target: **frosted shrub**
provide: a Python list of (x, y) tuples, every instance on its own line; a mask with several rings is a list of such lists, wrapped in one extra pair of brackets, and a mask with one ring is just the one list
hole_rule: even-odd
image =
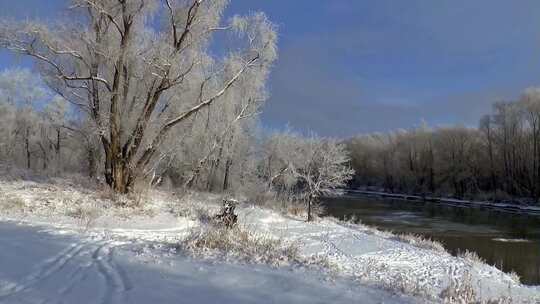
[(402, 273), (398, 273), (391, 279), (391, 283), (387, 285), (387, 288), (394, 290), (397, 290), (405, 294), (417, 296), (427, 296), (429, 292), (427, 286), (420, 281), (416, 278)]
[(66, 210), (66, 215), (75, 218), (79, 220), (81, 226), (87, 230), (94, 224), (95, 220), (101, 216), (101, 210), (95, 203), (85, 203), (79, 204), (73, 207)]
[(189, 197), (185, 197), (179, 201), (173, 202), (169, 205), (169, 210), (174, 216), (179, 217), (184, 217), (188, 218), (192, 220), (199, 221), (203, 223), (208, 223), (211, 219), (211, 214), (214, 208), (209, 207), (192, 201)]
[(137, 179), (133, 186), (133, 189), (131, 193), (129, 193), (128, 197), (133, 205), (139, 207), (141, 206), (151, 198), (150, 196), (151, 184), (143, 179)]
[(399, 234), (394, 237), (394, 238), (398, 240), (412, 245), (420, 248), (438, 251), (439, 252), (445, 252), (444, 246), (441, 243), (419, 235), (413, 234)]
[(307, 209), (305, 205), (305, 204), (299, 202), (293, 201), (292, 201), (287, 204), (286, 209), (286, 213), (296, 217), (305, 217), (307, 214)]
[(520, 283), (521, 282), (521, 278), (520, 277), (515, 271), (511, 271), (509, 274), (513, 281), (517, 283)]
[(115, 192), (109, 187), (105, 185), (101, 185), (101, 187), (97, 189), (96, 193), (95, 194), (96, 198), (101, 200), (113, 202), (117, 202), (119, 199), (120, 195)]
[(343, 220), (345, 222), (350, 225), (356, 225), (361, 224), (361, 222), (357, 215), (355, 214), (353, 214), (348, 217), (346, 215)]
[(26, 205), (25, 201), (22, 198), (18, 197), (7, 197), (7, 198), (0, 202), (0, 209), (9, 213), (13, 213), (24, 212)]
[(327, 210), (325, 206), (320, 202), (314, 202), (311, 207), (311, 211), (314, 216), (316, 217), (320, 217), (326, 214)]
[(472, 278), (470, 273), (467, 270), (461, 277), (453, 278), (451, 280), (451, 284), (446, 289), (442, 291), (440, 296), (445, 304), (460, 304), (481, 303), (478, 299), (474, 288), (472, 284)]
[(466, 250), (465, 252), (459, 254), (459, 256), (468, 261), (472, 263), (475, 263), (483, 264), (487, 263), (480, 257), (479, 257), (477, 253), (473, 251)]
[(272, 207), (275, 197), (275, 195), (262, 180), (254, 180), (249, 182), (242, 185), (241, 186), (239, 191), (250, 203), (261, 206), (265, 206)]
[(290, 263), (299, 260), (298, 248), (293, 244), (285, 242), (282, 240), (255, 233), (243, 228), (237, 227), (230, 229), (218, 226), (208, 225), (205, 229), (192, 231), (186, 239), (178, 245), (180, 248), (192, 253), (197, 256), (220, 256), (255, 263), (269, 264), (276, 266)]

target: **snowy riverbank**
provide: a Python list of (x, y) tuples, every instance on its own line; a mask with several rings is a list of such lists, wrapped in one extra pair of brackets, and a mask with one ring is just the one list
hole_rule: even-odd
[[(301, 257), (319, 264), (302, 271), (317, 272), (317, 284), (325, 285), (323, 278), (334, 279), (349, 290), (354, 286), (368, 290), (380, 290), (374, 293), (389, 298), (384, 302), (421, 301), (442, 301), (442, 297), (450, 298), (449, 293), (470, 288), (476, 298), (484, 300), (495, 299), (502, 301), (512, 299), (513, 303), (534, 303), (540, 300), (540, 289), (519, 284), (514, 277), (469, 257), (455, 257), (433, 244), (413, 238), (399, 237), (364, 226), (345, 223), (331, 218), (320, 219), (311, 223), (273, 211), (244, 204), (238, 207), (239, 221), (242, 228), (266, 237), (278, 239), (296, 246)], [(116, 207), (105, 197), (98, 193), (59, 181), (48, 183), (14, 181), (0, 183), (2, 220), (11, 222), (42, 226), (47, 232), (86, 239), (105, 241), (109, 244), (130, 244), (142, 249), (138, 251), (155, 261), (170, 261), (171, 255), (169, 250), (158, 249), (180, 242), (195, 229), (199, 229), (206, 224), (199, 220), (199, 213), (217, 213), (219, 197), (215, 195), (196, 193), (179, 198), (164, 192), (153, 191), (140, 207)], [(36, 275), (31, 275), (29, 279), (0, 286), (0, 294), (16, 290), (18, 285), (24, 286), (28, 280), (34, 283)], [(273, 271), (296, 271), (303, 269), (302, 265), (290, 264)], [(253, 266), (242, 266), (233, 260), (234, 266), (228, 265), (219, 266), (225, 269), (237, 267), (246, 271)], [(387, 290), (393, 293), (413, 295), (414, 299), (401, 296), (396, 297), (381, 290)], [(47, 269), (38, 270), (38, 276), (47, 273)], [(10, 234), (9, 230), (0, 235), (4, 239)], [(109, 283), (118, 285), (113, 275)], [(272, 274), (268, 273), (268, 280), (272, 281)], [(194, 263), (204, 263), (195, 258)], [(205, 261), (216, 261), (214, 257)], [(362, 290), (355, 295), (361, 297)], [(104, 265), (105, 270), (111, 267)]]

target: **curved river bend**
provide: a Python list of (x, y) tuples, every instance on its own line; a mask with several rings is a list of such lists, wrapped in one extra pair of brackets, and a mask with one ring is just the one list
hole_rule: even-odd
[(353, 214), (364, 224), (376, 227), (382, 230), (388, 230), (398, 233), (412, 233), (422, 235), (441, 242), (450, 253), (457, 254), (466, 250), (475, 252), (488, 263), (508, 272), (515, 271), (521, 278), (522, 283), (530, 285), (540, 285), (540, 216), (517, 214), (479, 208), (466, 208), (442, 205), (435, 203), (372, 198), (353, 194), (337, 198), (325, 198), (324, 203), (327, 214), (340, 218), (350, 218)]

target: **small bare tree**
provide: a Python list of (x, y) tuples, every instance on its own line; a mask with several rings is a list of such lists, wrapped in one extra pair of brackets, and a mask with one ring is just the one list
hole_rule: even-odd
[(342, 189), (352, 177), (354, 172), (349, 166), (349, 156), (344, 145), (340, 143), (335, 139), (320, 138), (315, 136), (305, 137), (296, 134), (286, 133), (275, 135), (271, 140), (276, 147), (270, 148), (278, 155), (272, 155), (273, 162), (278, 164), (277, 174), (270, 177), (270, 183), (273, 183), (277, 178), (282, 177), (292, 182), (292, 186), (296, 188), (297, 198), (307, 201), (307, 220), (312, 221), (312, 207), (313, 203), (319, 200), (321, 196), (326, 196), (342, 194)]
[[(222, 24), (222, 15), (228, 0), (73, 0), (71, 19), (55, 26), (31, 22), (20, 23), (0, 22), (0, 46), (33, 58), (38, 62), (49, 86), (91, 118), (102, 145), (105, 156), (105, 181), (117, 192), (125, 193), (130, 191), (136, 178), (142, 174), (159, 152), (171, 131), (220, 99), (241, 80), (264, 80), (277, 53), (275, 28), (261, 12), (244, 17), (234, 17), (226, 24)], [(238, 38), (233, 50), (221, 58), (214, 58), (209, 52), (211, 36), (218, 31), (228, 31)], [(162, 27), (153, 22), (156, 15), (163, 17)]]

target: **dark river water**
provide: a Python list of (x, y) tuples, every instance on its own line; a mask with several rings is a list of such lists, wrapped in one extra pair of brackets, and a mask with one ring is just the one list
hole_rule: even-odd
[(360, 222), (384, 230), (388, 230), (399, 233), (413, 233), (429, 237), (442, 243), (448, 251), (455, 255), (466, 250), (475, 252), (488, 263), (508, 272), (515, 271), (521, 278), (522, 283), (530, 285), (540, 285), (540, 216), (533, 216), (514, 214), (491, 210), (472, 208), (463, 208), (446, 206), (435, 203), (414, 202), (398, 200), (369, 198), (361, 195), (349, 195), (342, 197), (324, 199), (328, 214), (342, 219), (354, 215), (358, 218)]

